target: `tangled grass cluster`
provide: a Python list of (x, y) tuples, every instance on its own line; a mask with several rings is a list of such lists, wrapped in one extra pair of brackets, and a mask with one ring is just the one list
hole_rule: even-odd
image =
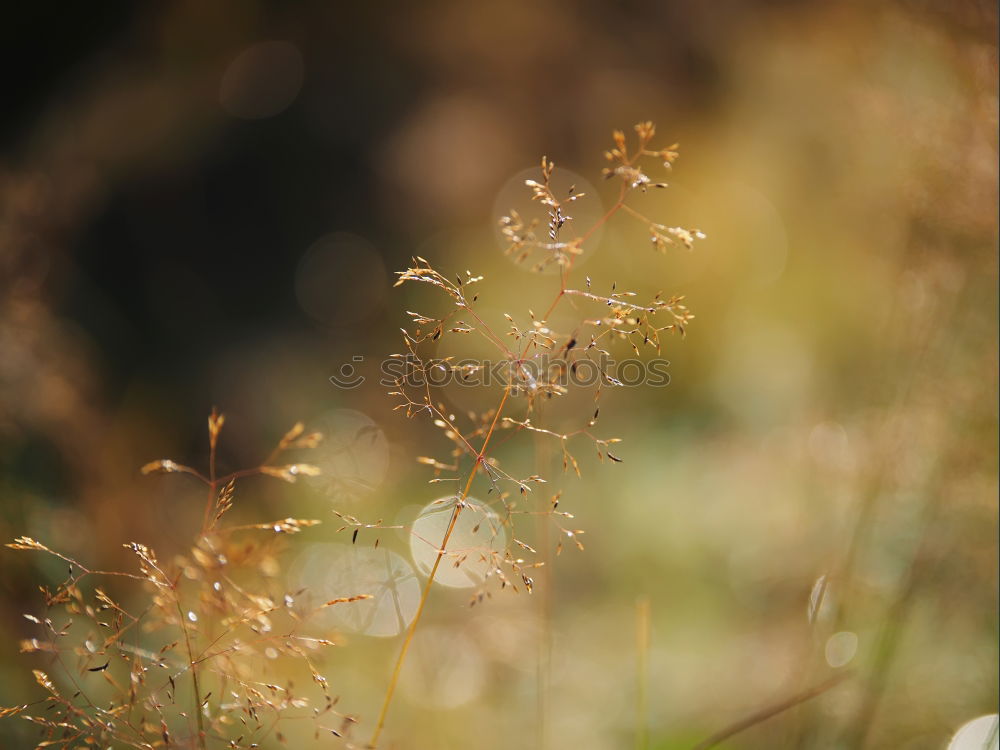
[[(489, 596), (491, 587), (531, 592), (538, 574), (567, 543), (582, 550), (581, 531), (562, 505), (562, 491), (540, 491), (550, 479), (507, 466), (495, 449), (522, 434), (558, 445), (564, 472), (581, 473), (576, 444), (590, 444), (600, 459), (620, 464), (616, 439), (598, 432), (601, 393), (619, 384), (609, 371), (591, 389), (592, 406), (578, 424), (565, 428), (546, 423), (542, 403), (570, 395), (561, 373), (586, 362), (599, 368), (614, 346), (660, 352), (666, 334), (683, 334), (693, 318), (682, 297), (659, 295), (642, 301), (636, 293), (574, 274), (574, 264), (600, 227), (620, 213), (644, 225), (655, 249), (691, 248), (700, 231), (654, 222), (628, 204), (632, 195), (667, 186), (648, 175), (650, 164), (669, 171), (678, 154), (676, 145), (653, 149), (654, 124), (636, 124), (631, 145), (623, 132), (615, 132), (603, 176), (618, 183), (618, 196), (598, 222), (577, 232), (570, 209), (586, 196), (573, 187), (559, 195), (553, 185), (554, 162), (543, 157), (538, 178), (524, 184), (544, 216), (531, 218), (512, 210), (498, 222), (507, 255), (537, 271), (557, 271), (558, 287), (536, 309), (517, 309), (490, 323), (477, 307), (481, 275), (442, 273), (421, 257), (399, 275), (396, 284), (425, 284), (441, 292), (447, 304), (441, 313), (408, 312), (414, 328), (403, 331), (404, 370), (390, 394), (408, 417), (427, 416), (445, 439), (446, 455), (416, 457), (434, 473), (430, 481), (453, 487), (426, 507), (409, 529), (412, 557), (426, 579), (408, 625), (367, 748), (377, 748), (408, 651), (435, 582), (472, 587), (471, 604)], [(225, 525), (240, 482), (256, 475), (291, 482), (320, 473), (316, 465), (285, 459), (288, 452), (315, 448), (322, 436), (296, 424), (259, 466), (218, 476), (215, 453), (225, 419), (214, 411), (208, 419), (209, 454), (206, 472), (167, 459), (144, 465), (142, 472), (187, 474), (205, 487), (203, 520), (188, 553), (163, 562), (146, 544), (127, 543), (137, 560), (136, 572), (96, 571), (32, 538), (21, 537), (7, 547), (51, 554), (69, 566), (66, 579), (53, 590), (44, 589), (44, 612), (26, 615), (39, 632), (21, 645), (45, 663), (33, 672), (46, 697), (0, 711), (1, 716), (21, 715), (40, 727), (39, 747), (254, 748), (271, 736), (281, 741), (288, 726), (311, 721), (313, 739), (341, 738), (350, 748), (358, 716), (338, 711), (338, 700), (320, 670), (322, 653), (335, 640), (314, 635), (309, 623), (326, 607), (358, 607), (374, 595), (366, 590), (318, 602), (313, 592), (289, 591), (281, 576), (281, 551), (286, 538), (321, 522), (314, 519), (287, 518), (248, 525)], [(452, 368), (451, 360), (430, 359), (425, 350), (445, 336), (481, 336), (508, 363), (512, 376), (499, 390), (495, 408), (456, 416), (427, 376), (430, 368)], [(390, 527), (335, 512), (355, 544), (360, 529)], [(574, 322), (554, 324), (553, 313), (572, 306)], [(535, 522), (537, 541), (528, 542), (521, 528), (527, 517)], [(543, 355), (559, 365), (540, 370), (527, 366)], [(484, 500), (471, 495), (479, 482)]]
[[(38, 701), (2, 709), (0, 716), (21, 715), (41, 727), (38, 747), (123, 747), (254, 748), (272, 734), (280, 741), (284, 727), (304, 721), (314, 722), (314, 736), (348, 737), (357, 718), (336, 709), (340, 697), (333, 695), (316, 662), (323, 649), (336, 645), (334, 639), (312, 636), (309, 622), (325, 607), (348, 606), (371, 596), (364, 593), (304, 606), (297, 591), (287, 591), (280, 575), (284, 538), (321, 523), (317, 519), (286, 518), (246, 525), (225, 525), (225, 516), (237, 500), (237, 482), (257, 475), (291, 481), (318, 473), (316, 466), (300, 462), (282, 463), (287, 451), (315, 447), (323, 437), (296, 424), (261, 465), (217, 477), (214, 456), (225, 417), (213, 411), (208, 421), (210, 452), (208, 474), (172, 460), (159, 460), (142, 467), (143, 473), (179, 473), (195, 477), (207, 489), (203, 523), (188, 553), (162, 562), (151, 547), (134, 541), (123, 545), (136, 555), (136, 572), (94, 570), (32, 538), (20, 537), (6, 547), (50, 554), (67, 564), (67, 577), (53, 591), (43, 587), (44, 609), (40, 615), (25, 614), (39, 634), (21, 642), (21, 651), (39, 655), (46, 667), (32, 672), (47, 696)], [(298, 683), (287, 678), (290, 663), (303, 678)]]

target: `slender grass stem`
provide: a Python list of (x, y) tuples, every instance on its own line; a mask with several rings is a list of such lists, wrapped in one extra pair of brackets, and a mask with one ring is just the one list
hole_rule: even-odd
[(648, 695), (650, 632), (650, 600), (646, 595), (636, 601), (636, 651), (637, 655), (636, 672), (636, 740), (635, 745), (637, 750), (646, 750), (648, 746)]
[(720, 744), (733, 736), (801, 704), (825, 693), (853, 675), (850, 671), (840, 673), (817, 685), (770, 706), (764, 708), (726, 727), (694, 746), (693, 750), (707, 750)]
[[(548, 514), (543, 513), (536, 516), (539, 546), (542, 566), (539, 570), (541, 575), (538, 619), (539, 617), (539, 634), (536, 673), (536, 683), (538, 743), (539, 750), (546, 750), (549, 746), (549, 718), (551, 709), (550, 692), (551, 678), (552, 644), (553, 581), (554, 575), (552, 561), (550, 518)], [(541, 475), (547, 474), (551, 457), (551, 442), (542, 435), (536, 435), (536, 471)]]
[(376, 748), (380, 736), (383, 729), (404, 662), (419, 623), (441, 561), (446, 551), (448, 542), (454, 530), (490, 441), (510, 393), (509, 384), (504, 392), (493, 419), (465, 486), (456, 502), (447, 528), (422, 592), (415, 615), (406, 632), (403, 643), (395, 664), (372, 737), (369, 743), (369, 748)]
[(202, 704), (197, 664), (195, 660), (189, 631), (184, 622), (185, 615), (178, 596), (174, 589), (174, 598), (180, 621), (180, 625), (184, 638), (186, 651), (191, 673), (195, 707), (195, 715), (197, 730), (197, 746), (202, 750), (206, 749), (204, 723), (202, 713)]

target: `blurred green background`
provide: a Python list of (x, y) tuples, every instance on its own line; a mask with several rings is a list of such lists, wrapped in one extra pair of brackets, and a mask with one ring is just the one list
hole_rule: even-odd
[[(655, 254), (642, 227), (618, 216), (577, 273), (643, 293), (685, 294), (696, 318), (687, 337), (667, 340), (671, 387), (609, 389), (602, 398), (601, 434), (622, 437), (622, 464), (600, 464), (581, 446), (582, 480), (567, 474), (527, 436), (502, 448), (512, 473), (546, 473), (585, 533), (586, 551), (566, 549), (531, 597), (505, 592), (470, 610), (467, 591), (434, 591), (388, 725), (386, 748), (624, 748), (634, 744), (637, 691), (636, 599), (650, 599), (648, 747), (686, 748), (747, 715), (851, 668), (853, 676), (818, 698), (733, 737), (729, 748), (943, 748), (962, 723), (997, 709), (997, 7), (989, 2), (573, 2), (274, 3), (221, 1), (22, 8), (6, 23), (0, 188), (0, 537), (27, 534), (97, 567), (132, 569), (121, 542), (145, 541), (167, 558), (189, 545), (202, 513), (202, 492), (176, 477), (140, 477), (139, 466), (166, 456), (201, 467), (208, 450), (204, 418), (214, 404), (227, 414), (219, 460), (227, 469), (256, 464), (296, 420), (329, 432), (345, 453), (319, 455), (333, 481), (291, 485), (248, 481), (239, 493), (242, 518), (317, 517), (326, 523), (288, 541), (289, 575), (303, 575), (317, 544), (348, 544), (330, 510), (393, 523), (444, 493), (415, 456), (446, 456), (447, 443), (425, 419), (405, 420), (377, 382), (379, 361), (398, 350), (408, 308), (430, 313), (450, 303), (391, 283), (416, 253), (447, 273), (481, 272), (480, 306), (495, 319), (544, 309), (557, 282), (512, 265), (493, 233), (512, 179), (546, 155), (592, 184), (577, 211), (597, 215), (615, 199), (599, 175), (612, 129), (654, 119), (658, 145), (682, 144), (669, 189), (638, 197), (645, 214), (708, 234), (692, 253)], [(54, 585), (65, 573), (37, 556), (0, 552), (0, 706), (40, 697), (30, 670), (45, 661), (16, 653), (39, 606), (38, 585)], [(332, 687), (369, 732), (400, 639), (350, 633), (324, 666)], [(36, 735), (26, 721), (0, 720), (0, 747), (29, 747)], [(345, 392), (327, 380), (356, 355), (366, 384)], [(551, 636), (549, 688), (538, 698), (539, 644)], [(821, 576), (829, 585), (823, 609), (809, 620), (809, 596)], [(408, 559), (406, 537), (386, 531), (380, 543)], [(449, 393), (452, 409), (474, 408), (478, 394)], [(581, 413), (552, 414), (572, 429)]]

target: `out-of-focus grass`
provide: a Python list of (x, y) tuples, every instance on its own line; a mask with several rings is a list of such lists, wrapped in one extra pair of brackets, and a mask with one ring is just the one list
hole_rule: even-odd
[[(596, 184), (608, 130), (650, 117), (683, 148), (670, 189), (649, 194), (648, 204), (709, 234), (697, 251), (662, 259), (634, 227), (613, 224), (581, 271), (597, 278), (640, 277), (638, 292), (683, 292), (698, 317), (685, 341), (670, 340), (671, 387), (607, 392), (601, 424), (624, 438), (620, 467), (584, 460), (582, 480), (567, 478), (564, 504), (586, 530), (587, 551), (566, 550), (552, 571), (552, 669), (547, 721), (551, 747), (621, 747), (632, 743), (635, 698), (634, 601), (651, 598), (650, 747), (681, 748), (825, 678), (834, 634), (857, 635), (852, 678), (828, 693), (738, 735), (730, 747), (942, 747), (961, 723), (997, 708), (996, 10), (923, 4), (768, 6), (737, 4), (724, 13), (692, 5), (580, 12), (440, 3), (426, 11), (346, 18), (308, 3), (272, 19), (232, 6), (209, 15), (183, 4), (148, 19), (53, 83), (49, 104), (4, 152), (0, 254), (7, 269), (0, 322), (3, 490), (0, 531), (29, 534), (97, 564), (127, 566), (119, 544), (134, 538), (177, 551), (186, 541), (164, 530), (198, 522), (201, 498), (135, 474), (152, 457), (203, 455), (202, 412), (216, 401), (230, 414), (225, 462), (250, 465), (289, 421), (346, 407), (366, 414), (385, 435), (384, 456), (366, 455), (371, 491), (330, 499), (328, 486), (247, 492), (245, 512), (329, 518), (310, 540), (339, 542), (330, 506), (391, 521), (440, 495), (413, 461), (430, 438), (424, 426), (394, 416), (374, 378), (355, 392), (333, 390), (326, 378), (357, 352), (373, 362), (394, 350), (410, 292), (386, 292), (342, 326), (296, 298), (295, 267), (317, 239), (337, 230), (361, 235), (369, 248), (333, 267), (332, 279), (400, 267), (416, 252), (445, 268), (486, 274), (482, 304), (497, 313), (551, 294), (552, 278), (527, 276), (498, 253), (489, 212), (505, 181), (545, 153)], [(502, 595), (469, 612), (464, 593), (439, 592), (428, 613), (428, 653), (439, 639), (464, 643), (455, 673), (436, 675), (418, 665), (404, 681), (388, 736), (401, 747), (535, 746), (537, 601)], [(231, 120), (217, 86), (229, 62), (248, 44), (266, 38), (289, 38), (302, 53), (306, 81), (296, 103), (278, 117), (251, 123)], [(4, 555), (0, 705), (36, 696), (28, 659), (14, 652), (38, 584), (56, 581), (60, 567)], [(327, 665), (332, 688), (365, 717), (375, 714), (396, 642), (352, 635)], [(815, 622), (807, 618), (810, 593), (820, 575), (830, 582)], [(27, 730), (11, 718), (0, 723), (0, 737), (24, 744)], [(371, 33), (371, 42), (344, 41), (348, 22)], [(532, 466), (531, 441), (504, 458)], [(380, 543), (405, 555), (405, 539), (386, 532)], [(157, 42), (142, 54), (128, 45), (149, 33)]]

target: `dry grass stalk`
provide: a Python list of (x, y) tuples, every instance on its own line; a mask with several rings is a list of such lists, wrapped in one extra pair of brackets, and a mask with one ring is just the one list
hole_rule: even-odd
[(733, 723), (697, 744), (692, 750), (707, 750), (720, 744), (734, 736), (804, 703), (822, 695), (854, 676), (850, 671), (844, 671), (836, 674), (816, 685), (769, 706), (763, 708)]
[[(238, 480), (259, 474), (290, 482), (318, 471), (310, 464), (282, 460), (288, 450), (313, 448), (322, 438), (318, 433), (306, 434), (301, 423), (291, 429), (265, 461), (255, 467), (217, 477), (215, 455), (225, 417), (213, 411), (208, 422), (210, 452), (207, 475), (171, 460), (154, 461), (141, 468), (143, 473), (183, 473), (197, 478), (207, 488), (203, 523), (189, 552), (162, 562), (153, 549), (136, 541), (123, 545), (136, 555), (137, 572), (95, 570), (29, 537), (19, 537), (7, 547), (50, 554), (67, 564), (67, 577), (53, 590), (43, 587), (45, 613), (24, 616), (38, 627), (38, 636), (22, 641), (21, 651), (37, 654), (46, 664), (33, 675), (47, 696), (37, 701), (0, 710), (0, 717), (18, 715), (40, 726), (39, 747), (205, 748), (216, 745), (234, 749), (258, 747), (268, 736), (284, 741), (283, 728), (306, 721), (313, 723), (313, 738), (348, 737), (357, 718), (337, 710), (338, 701), (318, 667), (322, 651), (336, 644), (331, 639), (310, 636), (310, 618), (327, 606), (345, 606), (370, 597), (365, 592), (328, 601), (317, 607), (300, 604), (301, 592), (285, 591), (278, 577), (284, 538), (321, 522), (313, 519), (285, 518), (270, 522), (225, 526), (222, 521), (236, 501)], [(278, 665), (296, 664), (311, 682), (300, 687), (279, 674)]]
[[(581, 472), (574, 445), (581, 440), (591, 443), (601, 461), (620, 463), (623, 459), (609, 449), (621, 439), (601, 436), (596, 432), (602, 388), (620, 385), (611, 373), (601, 370), (602, 380), (593, 392), (594, 410), (576, 429), (560, 430), (544, 427), (538, 420), (542, 401), (568, 394), (556, 368), (537, 374), (529, 365), (543, 356), (556, 357), (564, 369), (576, 368), (583, 361), (599, 368), (615, 341), (638, 354), (643, 347), (660, 352), (663, 334), (684, 333), (693, 317), (680, 296), (657, 296), (640, 303), (635, 292), (619, 291), (614, 284), (602, 294), (588, 276), (581, 287), (569, 285), (574, 262), (596, 230), (620, 212), (645, 225), (657, 250), (676, 244), (689, 249), (702, 235), (698, 230), (667, 226), (648, 219), (626, 203), (631, 194), (667, 186), (648, 177), (645, 164), (655, 158), (668, 170), (677, 157), (677, 145), (655, 150), (649, 146), (656, 132), (650, 121), (635, 125), (635, 142), (631, 147), (622, 131), (613, 133), (614, 146), (606, 154), (605, 178), (619, 181), (618, 197), (604, 216), (576, 236), (564, 237), (573, 220), (567, 210), (585, 195), (571, 187), (564, 196), (557, 196), (552, 186), (553, 161), (542, 157), (539, 178), (525, 181), (533, 199), (545, 208), (548, 221), (529, 221), (514, 210), (500, 220), (500, 231), (507, 244), (506, 253), (521, 263), (531, 259), (533, 271), (557, 267), (560, 285), (540, 316), (528, 309), (523, 316), (504, 314), (506, 329), (488, 323), (478, 311), (476, 290), (484, 278), (469, 271), (452, 277), (439, 271), (423, 258), (415, 257), (413, 266), (400, 273), (396, 284), (421, 283), (437, 288), (451, 302), (443, 314), (408, 313), (415, 328), (402, 330), (405, 352), (396, 356), (406, 367), (390, 394), (408, 417), (427, 414), (451, 447), (446, 457), (420, 456), (418, 462), (433, 468), (432, 482), (456, 482), (459, 489), (452, 497), (453, 510), (442, 539), (432, 541), (437, 552), (414, 617), (404, 637), (368, 747), (378, 745), (405, 659), (442, 561), (448, 557), (456, 567), (468, 559), (468, 551), (448, 549), (460, 515), (480, 508), (468, 502), (477, 476), (483, 476), (490, 507), (509, 530), (512, 543), (500, 553), (486, 546), (476, 561), (488, 563), (488, 575), (471, 599), (472, 605), (489, 595), (487, 585), (492, 578), (503, 588), (533, 590), (531, 570), (545, 563), (523, 558), (537, 551), (518, 537), (514, 519), (524, 515), (547, 518), (557, 533), (556, 555), (565, 541), (582, 550), (582, 530), (565, 525), (574, 516), (560, 508), (561, 491), (538, 504), (528, 503), (534, 489), (548, 480), (539, 475), (522, 476), (507, 470), (491, 449), (523, 432), (554, 440), (560, 446), (564, 471)], [(485, 339), (508, 364), (510, 374), (495, 408), (482, 413), (454, 414), (434, 391), (430, 370), (446, 370), (463, 379), (473, 375), (477, 366), (430, 359), (423, 350), (446, 335), (477, 335)], [(571, 300), (577, 308), (593, 310), (570, 329), (556, 331), (549, 319), (563, 300)]]
[(650, 637), (651, 623), (650, 600), (646, 595), (636, 601), (636, 694), (636, 750), (645, 750), (648, 746), (648, 694)]

